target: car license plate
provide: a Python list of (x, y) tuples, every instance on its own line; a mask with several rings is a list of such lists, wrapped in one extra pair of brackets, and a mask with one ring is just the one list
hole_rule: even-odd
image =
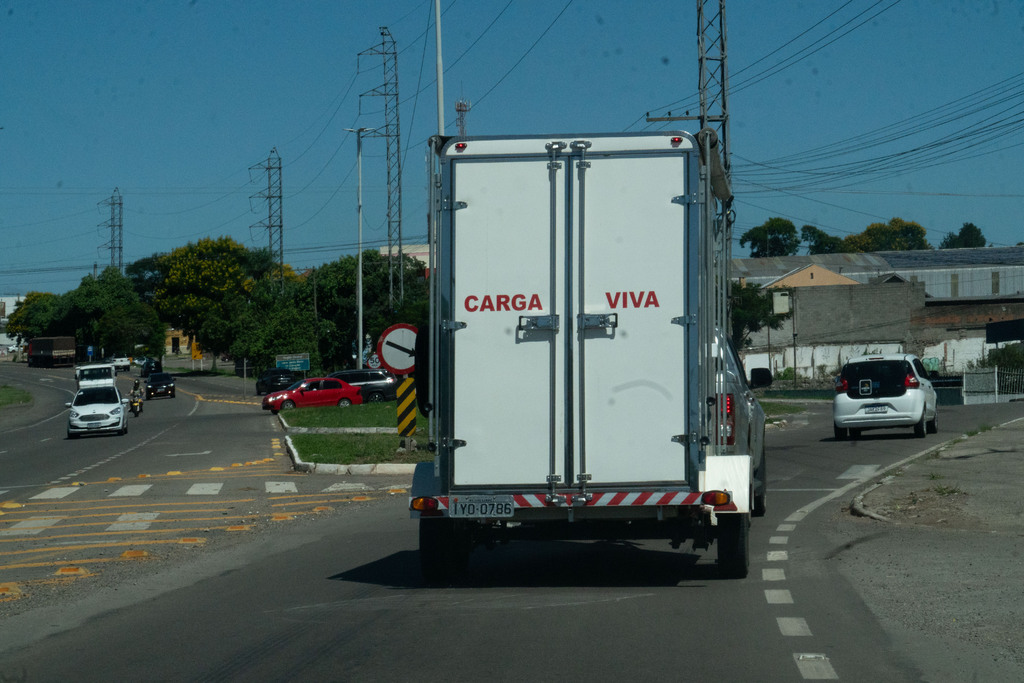
[(865, 413), (886, 413), (888, 408), (884, 405), (871, 405), (865, 407)]
[(514, 513), (514, 503), (511, 495), (503, 496), (473, 496), (451, 497), (449, 503), (449, 516), (454, 517), (497, 518), (511, 518)]

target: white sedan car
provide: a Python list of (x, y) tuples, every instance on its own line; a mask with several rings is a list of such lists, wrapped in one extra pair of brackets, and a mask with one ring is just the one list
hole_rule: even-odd
[(885, 354), (851, 358), (844, 366), (840, 375), (836, 380), (833, 408), (834, 435), (836, 440), (859, 437), (863, 429), (912, 427), (917, 438), (937, 431), (937, 399), (927, 371), (919, 358), (910, 354)]
[(104, 433), (111, 432), (123, 435), (127, 433), (127, 398), (123, 398), (115, 386), (99, 386), (84, 388), (78, 391), (73, 400), (65, 405), (70, 408), (67, 429), (67, 437), (72, 440), (82, 434)]

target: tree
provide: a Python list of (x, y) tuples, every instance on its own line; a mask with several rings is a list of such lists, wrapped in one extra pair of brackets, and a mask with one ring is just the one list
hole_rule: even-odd
[(154, 255), (140, 259), (130, 264), (125, 267), (125, 274), (132, 284), (141, 302), (152, 305), (155, 299), (157, 289), (164, 279), (166, 274), (162, 268), (163, 255), (159, 254)]
[(845, 251), (855, 252), (900, 251), (933, 249), (926, 239), (926, 231), (920, 224), (894, 217), (887, 223), (875, 223), (870, 225), (861, 233), (848, 236), (844, 240)]
[(844, 251), (844, 244), (842, 239), (836, 236), (830, 235), (817, 227), (809, 225), (804, 225), (801, 230), (801, 241), (808, 243), (808, 255), (840, 253)]
[(772, 291), (762, 289), (759, 285), (747, 283), (731, 282), (731, 333), (733, 344), (738, 350), (749, 344), (749, 335), (767, 327), (771, 329), (780, 329), (784, 320), (791, 314), (776, 314), (772, 312)]
[(136, 355), (136, 349), (140, 346), (147, 355), (162, 356), (165, 345), (166, 331), (167, 326), (161, 322), (155, 310), (149, 305), (139, 302), (118, 306), (107, 311), (99, 320), (99, 342), (106, 350), (119, 350), (131, 355)]
[(83, 278), (79, 287), (64, 294), (60, 297), (59, 320), (53, 333), (74, 336), (79, 344), (94, 344), (103, 348), (108, 353), (119, 351), (131, 353), (131, 349), (107, 348), (102, 345), (101, 338), (103, 331), (101, 320), (108, 311), (138, 303), (138, 296), (135, 292), (131, 282), (116, 267), (108, 266), (97, 276), (89, 275)]
[(7, 334), (23, 341), (36, 337), (52, 335), (56, 325), (61, 297), (52, 293), (38, 292), (33, 291), (26, 294), (25, 298), (18, 302), (14, 310), (8, 317)]
[(205, 238), (174, 250), (161, 258), (159, 269), (167, 274), (155, 291), (155, 307), (163, 319), (182, 330), (204, 348), (217, 354), (226, 350), (224, 337), (215, 331), (224, 328), (213, 320), (230, 320), (225, 302), (233, 295), (244, 295), (247, 279), (246, 266), (250, 257), (245, 247), (228, 237), (215, 239)]
[(750, 246), (750, 257), (755, 258), (795, 255), (799, 246), (799, 241), (795, 227), (791, 221), (781, 218), (771, 218), (763, 224), (747, 231), (740, 237), (740, 246), (745, 247), (749, 242)]
[(970, 222), (965, 222), (957, 234), (951, 232), (947, 233), (940, 245), (938, 249), (969, 248), (978, 248), (985, 247), (987, 243), (986, 239), (979, 228)]

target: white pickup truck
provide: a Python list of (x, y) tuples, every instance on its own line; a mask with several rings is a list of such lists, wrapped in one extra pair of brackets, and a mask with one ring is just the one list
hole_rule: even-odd
[(764, 513), (766, 490), (764, 415), (750, 389), (772, 381), (767, 369), (755, 371), (749, 384), (735, 352), (720, 333), (727, 328), (727, 275), (721, 212), (731, 195), (720, 169), (712, 130), (695, 137), (683, 132), (603, 135), (566, 135), (436, 139), (431, 328), (420, 331), (416, 383), (432, 421), (430, 440), (437, 457), (417, 467), (410, 498), (411, 515), (419, 519), (421, 567), (429, 582), (449, 582), (466, 569), (471, 548), (512, 539), (666, 538), (676, 547), (689, 538), (700, 549), (717, 543), (719, 567), (725, 576), (742, 577), (749, 571), (749, 518)]

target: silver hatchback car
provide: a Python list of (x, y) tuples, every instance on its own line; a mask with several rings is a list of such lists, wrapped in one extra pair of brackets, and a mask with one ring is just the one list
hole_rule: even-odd
[(887, 354), (855, 357), (847, 361), (835, 383), (836, 392), (833, 405), (834, 437), (840, 441), (848, 437), (856, 439), (864, 429), (912, 427), (916, 437), (923, 438), (925, 433), (937, 433), (937, 410), (936, 393), (929, 379), (928, 373), (919, 358), (911, 354)]

